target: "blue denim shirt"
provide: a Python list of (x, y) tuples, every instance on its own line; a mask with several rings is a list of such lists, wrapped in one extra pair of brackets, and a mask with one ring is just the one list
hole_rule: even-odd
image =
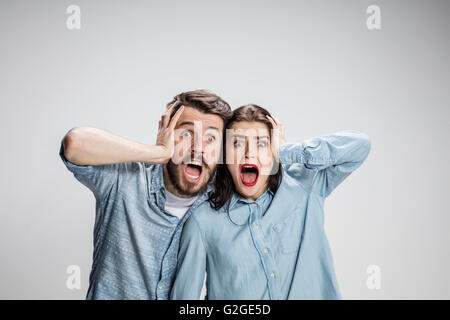
[(283, 172), (282, 182), (274, 196), (268, 189), (256, 201), (246, 200), (234, 194), (231, 201), (229, 213), (224, 207), (217, 211), (213, 210), (208, 203), (202, 203), (186, 222), (182, 235), (178, 260), (177, 275), (171, 294), (171, 299), (199, 299), (205, 273), (208, 299), (341, 299), (341, 295), (335, 275), (332, 255), (324, 229), (324, 202), (326, 197), (352, 172), (359, 167), (368, 155), (370, 148), (370, 141), (367, 135), (354, 131), (344, 131), (337, 133), (313, 138), (297, 144), (285, 144), (280, 149), (279, 154)]
[(205, 199), (206, 194), (201, 195), (181, 220), (165, 211), (165, 190), (163, 180), (162, 165), (153, 165), (145, 163), (134, 162), (95, 166), (79, 166), (69, 162), (64, 156), (63, 147), (61, 144), (60, 155), (64, 163), (77, 179), (94, 193), (96, 200), (96, 209), (94, 231), (94, 249), (92, 269), (90, 275), (87, 299), (168, 299), (175, 274), (180, 235), (184, 223), (191, 213)]

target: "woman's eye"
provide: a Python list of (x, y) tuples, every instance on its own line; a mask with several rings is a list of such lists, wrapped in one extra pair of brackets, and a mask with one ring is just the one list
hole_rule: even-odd
[(243, 142), (239, 141), (235, 141), (234, 144), (235, 147), (239, 147), (239, 148), (244, 146)]
[(258, 142), (257, 146), (259, 147), (257, 148), (265, 148), (267, 146), (267, 142), (260, 141), (262, 142)]
[(207, 136), (206, 139), (208, 142), (212, 142), (215, 141), (215, 137), (213, 136)]

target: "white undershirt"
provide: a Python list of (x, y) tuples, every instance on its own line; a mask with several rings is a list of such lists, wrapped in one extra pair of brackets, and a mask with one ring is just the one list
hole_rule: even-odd
[(182, 198), (175, 195), (166, 190), (165, 210), (171, 214), (178, 217), (181, 221), (182, 218), (196, 200), (199, 197), (197, 196), (189, 198)]

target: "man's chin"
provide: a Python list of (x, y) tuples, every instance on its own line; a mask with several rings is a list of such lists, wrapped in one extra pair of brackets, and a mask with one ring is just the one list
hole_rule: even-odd
[(196, 176), (190, 177), (185, 176), (188, 174), (185, 169), (185, 165), (176, 165), (170, 162), (166, 165), (167, 167), (168, 176), (177, 193), (182, 196), (187, 197), (192, 197), (205, 192), (210, 178), (213, 171), (208, 168), (204, 167), (201, 172), (199, 177), (195, 180)]
[(207, 181), (199, 180), (198, 182), (194, 182), (188, 181), (183, 177), (181, 182), (179, 183), (178, 188), (179, 186), (178, 191), (182, 194), (186, 196), (192, 196), (192, 197), (204, 192), (206, 189)]

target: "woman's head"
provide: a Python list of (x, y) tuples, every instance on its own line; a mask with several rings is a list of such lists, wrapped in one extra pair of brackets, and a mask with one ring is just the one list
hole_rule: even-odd
[(273, 129), (271, 122), (266, 118), (271, 114), (266, 110), (256, 105), (250, 104), (239, 108), (233, 111), (233, 115), (227, 122), (225, 126), (224, 141), (224, 164), (219, 165), (216, 173), (215, 186), (215, 190), (210, 200), (212, 207), (218, 209), (227, 203), (231, 198), (233, 192), (235, 191), (245, 198), (255, 200), (268, 188), (275, 193), (281, 180), (281, 174), (280, 165), (275, 161), (271, 143), (271, 129)]

